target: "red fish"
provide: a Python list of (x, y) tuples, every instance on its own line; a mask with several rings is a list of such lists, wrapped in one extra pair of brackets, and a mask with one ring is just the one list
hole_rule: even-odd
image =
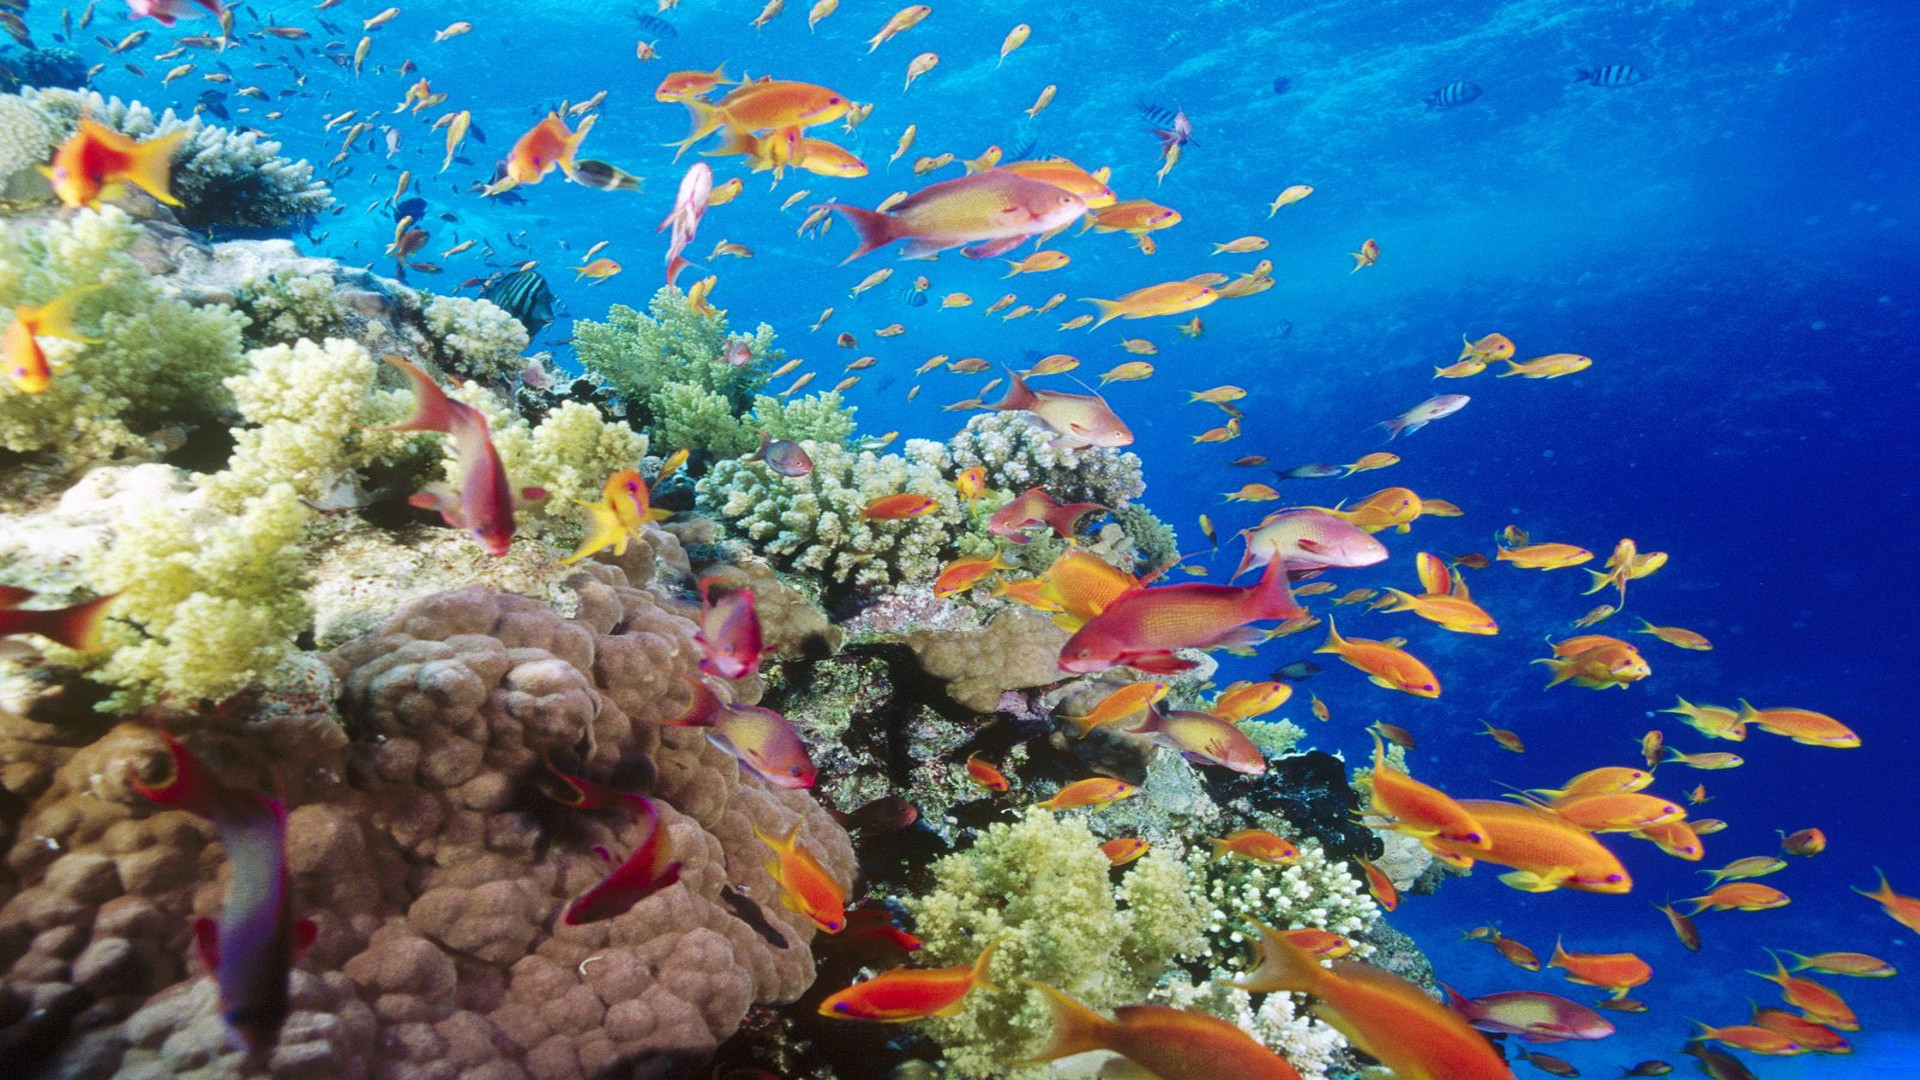
[(1585, 1005), (1549, 993), (1524, 991), (1504, 992), (1468, 999), (1443, 984), (1451, 1009), (1479, 1030), (1519, 1035), (1524, 1042), (1535, 1043), (1601, 1039), (1613, 1034), (1616, 1026)]
[(201, 14), (195, 7), (215, 16), (223, 15), (225, 10), (219, 0), (128, 0), (129, 13), (132, 18), (151, 18), (165, 26), (171, 27), (179, 19), (196, 17)]
[(965, 765), (970, 780), (987, 791), (996, 793), (1005, 792), (1010, 789), (1010, 783), (1003, 773), (990, 763), (980, 759), (976, 752), (967, 758)]
[(907, 241), (904, 258), (926, 258), (955, 247), (977, 241), (964, 252), (971, 258), (987, 258), (1004, 254), (1028, 238), (1062, 229), (1086, 213), (1085, 201), (1067, 190), (1000, 169), (990, 169), (933, 184), (880, 212), (840, 203), (825, 204), (843, 214), (859, 235), (860, 244), (842, 265), (896, 241)]
[(223, 1021), (246, 1049), (256, 1052), (272, 1047), (291, 1009), (289, 985), (293, 961), (314, 939), (316, 930), (312, 920), (292, 918), (285, 855), (287, 812), (282, 802), (258, 793), (228, 787), (170, 734), (161, 732), (172, 759), (173, 779), (155, 788), (131, 774), (129, 784), (148, 800), (204, 816), (217, 827), (232, 870), (226, 901), (220, 920), (199, 919), (194, 928), (197, 951), (219, 985)]
[(6, 587), (6, 595), (0, 599), (0, 638), (29, 634), (45, 637), (75, 651), (92, 651), (100, 646), (98, 633), (107, 607), (118, 594), (111, 594), (78, 604), (56, 609), (28, 610), (19, 608), (17, 604), (35, 595), (29, 590)]
[(671, 228), (669, 247), (666, 260), (666, 284), (671, 287), (682, 270), (692, 264), (681, 255), (685, 248), (695, 237), (698, 226), (708, 207), (713, 184), (712, 168), (703, 161), (692, 165), (682, 179), (673, 208), (657, 228), (656, 233)]
[(792, 829), (783, 837), (772, 836), (754, 826), (754, 835), (770, 848), (772, 855), (764, 866), (779, 888), (782, 904), (807, 918), (823, 931), (832, 934), (840, 932), (846, 925), (845, 903), (846, 891), (799, 841), (800, 822), (796, 821)]
[(183, 128), (139, 143), (82, 115), (75, 132), (58, 147), (50, 165), (41, 167), (55, 194), (66, 207), (95, 207), (103, 198), (117, 198), (129, 184), (139, 187), (160, 201), (174, 207), (184, 205), (170, 193), (171, 163), (174, 150), (191, 132)]
[(758, 450), (740, 460), (764, 462), (769, 470), (781, 476), (792, 478), (805, 477), (813, 471), (814, 466), (809, 454), (796, 442), (784, 439), (776, 440), (771, 438), (767, 432), (760, 431), (761, 444)]
[(699, 586), (703, 607), (699, 621), (700, 629), (693, 638), (705, 654), (698, 665), (702, 671), (727, 679), (743, 679), (758, 671), (763, 648), (762, 630), (752, 589), (738, 589), (715, 601), (710, 594), (711, 579), (700, 579)]
[(1023, 531), (1035, 525), (1049, 526), (1061, 539), (1071, 539), (1075, 534), (1075, 523), (1085, 514), (1106, 510), (1106, 506), (1091, 502), (1060, 504), (1040, 487), (1034, 487), (1021, 494), (993, 514), (989, 521), (988, 530), (994, 536), (1024, 545), (1030, 541)]
[(1081, 627), (1064, 645), (1058, 662), (1062, 671), (1090, 674), (1123, 664), (1149, 673), (1170, 673), (1191, 669), (1196, 663), (1174, 655), (1176, 649), (1250, 645), (1265, 636), (1247, 626), (1254, 621), (1294, 619), (1307, 613), (1293, 601), (1280, 561), (1269, 564), (1259, 583), (1249, 588), (1192, 582), (1153, 587), (1138, 587), (1121, 596)]
[(904, 492), (877, 497), (862, 508), (862, 516), (868, 520), (879, 521), (890, 521), (918, 517), (934, 511), (939, 507), (938, 499), (910, 492)]
[[(417, 508), (438, 510), (449, 526), (469, 530), (492, 556), (505, 556), (515, 533), (513, 494), (484, 415), (474, 407), (449, 398), (427, 374), (403, 359), (390, 355), (385, 358), (412, 380), (417, 398), (416, 414), (402, 424), (376, 429), (386, 431), (428, 431), (448, 434), (454, 441), (458, 470), (463, 478), (457, 498), (429, 490), (410, 499)], [(539, 488), (526, 488), (520, 493), (531, 500), (545, 495)]]
[(615, 867), (607, 877), (568, 904), (561, 918), (566, 925), (583, 925), (622, 915), (643, 899), (678, 882), (682, 863), (674, 860), (665, 830), (661, 827), (658, 811), (652, 800), (644, 796), (616, 791), (599, 784), (561, 772), (549, 759), (548, 767), (574, 794), (569, 798), (554, 797), (565, 805), (584, 810), (625, 809), (639, 825), (640, 838), (625, 860), (617, 863), (607, 848), (595, 846), (596, 853)]

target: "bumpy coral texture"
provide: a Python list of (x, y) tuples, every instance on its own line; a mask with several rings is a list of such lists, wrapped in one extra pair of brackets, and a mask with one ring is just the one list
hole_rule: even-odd
[[(939, 443), (909, 439), (903, 454), (879, 456), (870, 452), (854, 452), (832, 443), (802, 442), (815, 467), (808, 476), (793, 478), (777, 475), (760, 462), (720, 461), (699, 481), (700, 499), (718, 518), (783, 567), (816, 572), (839, 583), (872, 589), (894, 583), (932, 580), (945, 560), (961, 550), (957, 545), (968, 521), (966, 510), (943, 473), (945, 454)], [(873, 499), (905, 491), (933, 497), (935, 508), (922, 516), (897, 520), (867, 520), (861, 512)]]
[(166, 427), (204, 423), (228, 402), (221, 380), (241, 369), (241, 316), (222, 306), (196, 308), (166, 296), (129, 253), (141, 233), (123, 211), (109, 207), (0, 235), (0, 309), (46, 302), (84, 284), (104, 285), (81, 305), (78, 325), (85, 334), (102, 339), (100, 345), (42, 339), (54, 374), (51, 387), (39, 395), (20, 392), (10, 382), (0, 383), (0, 446), (26, 454), (52, 450), (75, 465), (128, 452), (153, 453), (152, 437)]
[(423, 293), (417, 295), (421, 299), (427, 344), (439, 366), (453, 373), (499, 385), (519, 372), (526, 365), (521, 356), (530, 342), (525, 328), (513, 316), (488, 300)]
[(51, 190), (34, 167), (48, 161), (60, 137), (60, 129), (44, 109), (16, 95), (0, 96), (0, 205), (17, 205), (40, 201), (51, 197)]
[(280, 156), (280, 144), (252, 131), (237, 131), (207, 123), (198, 117), (182, 119), (169, 109), (157, 115), (141, 103), (103, 97), (96, 92), (50, 88), (24, 91), (23, 96), (37, 103), (62, 125), (62, 134), (72, 131), (83, 114), (107, 126), (142, 140), (183, 128), (192, 132), (174, 152), (172, 191), (185, 205), (175, 211), (182, 224), (198, 228), (213, 226), (278, 227), (326, 211), (333, 203), (327, 186), (314, 178), (312, 165)]
[[(8, 789), (17, 801), (6, 870), (22, 887), (0, 913), (0, 1019), (7, 1037), (68, 1035), (53, 1066), (68, 1075), (493, 1078), (682, 1077), (696, 1074), (754, 1003), (792, 1000), (811, 982), (810, 923), (779, 906), (754, 827), (782, 835), (791, 827), (844, 886), (854, 873), (847, 835), (804, 792), (771, 789), (693, 732), (655, 726), (687, 705), (680, 674), (693, 670), (692, 626), (667, 599), (626, 585), (618, 569), (599, 566), (577, 580), (579, 614), (565, 619), (543, 603), (472, 587), (409, 604), (376, 632), (331, 654), (346, 734), (328, 718), (329, 691), (253, 723), (174, 716), (168, 725), (231, 784), (270, 791), (283, 782), (291, 807), (288, 852), (293, 908), (319, 922), (320, 937), (293, 977), (295, 1009), (275, 1050), (252, 1066), (227, 1044), (210, 980), (188, 959), (191, 921), (220, 909), (225, 861), (207, 822), (145, 803), (125, 782), (133, 769), (156, 781), (164, 769), (158, 736), (131, 722), (92, 741), (0, 717)], [(540, 793), (549, 754), (583, 774), (653, 795), (683, 879), (611, 920), (572, 928), (558, 923), (563, 905), (608, 873), (592, 845), (624, 855), (639, 838), (624, 815), (572, 812)], [(753, 898), (785, 944), (764, 937), (718, 896), (730, 884)]]
[[(1195, 902), (1203, 911), (1212, 967), (1233, 972), (1254, 939), (1253, 920), (1284, 929), (1316, 926), (1353, 939), (1367, 931), (1380, 918), (1380, 910), (1358, 878), (1343, 864), (1329, 860), (1317, 840), (1300, 841), (1298, 865), (1279, 867), (1237, 858), (1208, 862), (1208, 853), (1196, 850), (1188, 858)], [(1356, 940), (1355, 956), (1363, 958), (1372, 952), (1367, 943)]]
[(985, 466), (989, 487), (1016, 494), (1038, 485), (1060, 502), (1093, 501), (1116, 510), (1142, 495), (1146, 489), (1141, 459), (1133, 453), (1104, 448), (1057, 449), (1049, 445), (1054, 435), (1021, 413), (988, 413), (969, 418), (965, 428), (947, 443), (955, 472), (976, 466)]
[(1056, 662), (1068, 634), (1038, 612), (1009, 607), (998, 612), (981, 628), (961, 630), (918, 630), (905, 635), (905, 640), (927, 672), (946, 683), (947, 692), (958, 704), (979, 713), (995, 712), (1005, 691), (1048, 685), (1062, 678)]

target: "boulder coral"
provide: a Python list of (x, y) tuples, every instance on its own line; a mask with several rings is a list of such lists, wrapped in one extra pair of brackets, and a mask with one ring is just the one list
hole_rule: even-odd
[[(811, 923), (779, 905), (754, 828), (779, 836), (794, 827), (835, 880), (850, 886), (854, 860), (845, 832), (804, 792), (772, 789), (692, 730), (661, 726), (688, 704), (681, 676), (694, 670), (693, 626), (678, 599), (631, 585), (617, 567), (591, 565), (573, 580), (574, 612), (473, 586), (411, 602), (371, 633), (332, 652), (308, 693), (282, 695), (247, 718), (169, 714), (163, 722), (230, 784), (286, 793), (291, 894), (297, 913), (315, 918), (319, 937), (292, 977), (293, 1012), (271, 1053), (249, 1062), (227, 1040), (211, 982), (189, 959), (192, 919), (217, 913), (225, 863), (204, 820), (146, 803), (128, 783), (165, 770), (158, 732), (138, 720), (88, 734), (0, 716), (1, 779), (20, 811), (6, 815), (8, 901), (0, 910), (0, 1043), (35, 1052), (38, 1065), (73, 1076), (475, 1077), (568, 1080), (613, 1074), (649, 1079), (692, 1075), (755, 1004), (795, 999), (812, 980)], [(549, 756), (577, 773), (654, 798), (683, 877), (620, 916), (579, 927), (559, 924), (561, 908), (607, 873), (592, 846), (623, 852), (637, 840), (632, 823), (567, 809), (543, 793)], [(756, 929), (721, 891), (745, 893), (765, 921)]]

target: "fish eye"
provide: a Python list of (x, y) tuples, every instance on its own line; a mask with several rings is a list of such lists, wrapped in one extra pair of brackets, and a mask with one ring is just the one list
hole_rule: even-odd
[(1617, 873), (1611, 873), (1604, 879), (1608, 883), (1617, 883), (1624, 880), (1624, 875)]
[(835, 1002), (832, 1007), (837, 1012), (846, 1013), (851, 1011), (850, 1006), (845, 1002)]

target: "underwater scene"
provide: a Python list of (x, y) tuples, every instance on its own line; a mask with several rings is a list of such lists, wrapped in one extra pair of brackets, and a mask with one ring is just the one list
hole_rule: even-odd
[(1829, 0), (1212, 0), (1065, 5), (1021, 0), (639, 0), (631, 2), (0, 0), (0, 1079), (149, 1080), (1509, 1080), (1537, 1076), (1920, 1080), (1920, 845), (1915, 844), (1919, 353), (1920, 5)]

